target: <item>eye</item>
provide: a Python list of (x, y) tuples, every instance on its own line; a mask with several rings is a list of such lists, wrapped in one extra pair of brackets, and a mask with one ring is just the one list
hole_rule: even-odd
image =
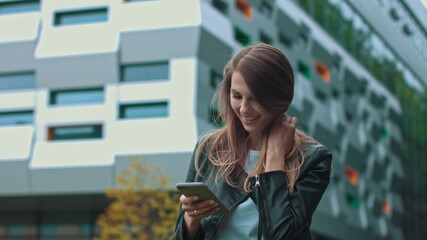
[(242, 99), (242, 96), (238, 94), (232, 94), (232, 97), (236, 99)]

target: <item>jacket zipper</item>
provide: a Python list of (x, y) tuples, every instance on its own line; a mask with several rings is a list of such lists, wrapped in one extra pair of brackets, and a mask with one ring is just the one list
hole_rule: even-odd
[[(255, 174), (255, 190), (256, 196), (259, 202), (259, 210), (260, 220), (263, 220), (264, 220), (266, 229), (268, 231), (264, 232), (267, 233), (271, 226), (269, 211), (267, 204), (265, 200), (265, 194), (261, 185), (261, 182), (259, 174)], [(260, 221), (260, 226), (262, 226), (262, 222)], [(259, 228), (259, 234), (261, 229), (263, 228)]]
[(256, 174), (255, 177), (256, 180), (255, 187), (259, 187), (260, 185), (260, 181), (259, 174)]

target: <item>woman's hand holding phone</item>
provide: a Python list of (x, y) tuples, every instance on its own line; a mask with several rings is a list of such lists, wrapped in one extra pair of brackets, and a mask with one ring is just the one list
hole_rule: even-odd
[(284, 171), (285, 167), (285, 157), (289, 152), (292, 148), (294, 144), (294, 137), (298, 120), (296, 117), (292, 117), (285, 114), (278, 116), (278, 119), (274, 122), (269, 135), (268, 140), (267, 155), (265, 171), (267, 172), (272, 171), (280, 170)]
[(223, 204), (209, 188), (208, 186), (201, 182), (191, 182), (189, 183), (178, 183), (176, 186), (179, 191), (183, 193), (180, 198), (180, 201), (182, 205), (182, 210), (185, 211), (184, 216), (186, 227), (186, 233), (188, 239), (194, 239), (195, 236), (200, 226), (200, 221), (201, 219), (215, 214), (222, 215), (230, 213), (229, 209)]
[(185, 211), (185, 215), (188, 216), (189, 221), (190, 220), (199, 220), (206, 217), (214, 214), (219, 210), (218, 203), (216, 203), (213, 199), (209, 200), (199, 201), (199, 197), (197, 196), (189, 196), (181, 195), (180, 200), (182, 204), (182, 210)]
[(182, 206), (182, 210), (186, 212), (184, 214), (184, 218), (186, 229), (185, 234), (187, 239), (195, 239), (197, 233), (200, 226), (200, 219), (204, 218), (214, 214), (219, 210), (218, 205), (214, 200), (210, 200), (200, 201), (198, 196), (189, 196), (181, 195), (180, 200)]

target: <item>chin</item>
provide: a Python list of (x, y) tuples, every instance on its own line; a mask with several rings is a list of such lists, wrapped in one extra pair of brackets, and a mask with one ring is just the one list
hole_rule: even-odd
[(245, 131), (249, 133), (253, 133), (255, 129), (251, 127), (244, 127)]

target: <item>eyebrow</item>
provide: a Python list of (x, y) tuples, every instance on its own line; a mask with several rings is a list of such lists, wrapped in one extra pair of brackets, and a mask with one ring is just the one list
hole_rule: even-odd
[(240, 94), (237, 90), (233, 89), (231, 89), (230, 92), (234, 94)]

